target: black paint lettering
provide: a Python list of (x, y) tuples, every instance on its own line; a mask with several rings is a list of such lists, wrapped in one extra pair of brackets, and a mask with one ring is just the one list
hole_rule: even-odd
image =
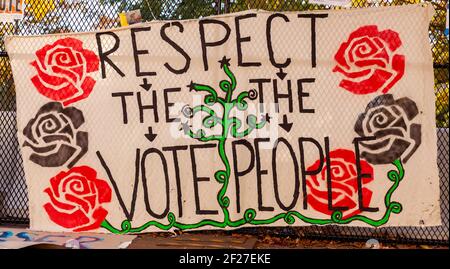
[(370, 178), (373, 176), (370, 174), (362, 174), (361, 161), (360, 155), (359, 144), (360, 142), (365, 141), (375, 140), (377, 138), (372, 136), (370, 137), (358, 137), (354, 139), (353, 143), (354, 143), (356, 159), (357, 177), (358, 197), (358, 201), (359, 209), (362, 211), (375, 212), (379, 211), (379, 208), (377, 208), (365, 207), (363, 202), (362, 181), (363, 178)]
[[(105, 62), (109, 64), (120, 76), (124, 77), (125, 75), (112, 61), (108, 56), (114, 52), (119, 48), (120, 44), (120, 40), (119, 37), (113, 32), (109, 31), (107, 32), (100, 32), (95, 34), (96, 36), (97, 45), (98, 49), (98, 54), (100, 61), (102, 77), (103, 79), (106, 78), (106, 74), (105, 70), (106, 70)], [(105, 52), (104, 53), (103, 48), (101, 40), (101, 36), (103, 36), (104, 35), (108, 35), (114, 38), (114, 46), (109, 50)]]
[(250, 14), (249, 14), (238, 16), (235, 17), (236, 38), (237, 49), (238, 65), (239, 66), (247, 67), (252, 66), (261, 66), (261, 62), (245, 62), (243, 61), (242, 48), (242, 43), (248, 42), (252, 41), (250, 36), (243, 37), (241, 36), (240, 27), (240, 21), (243, 20), (251, 18), (256, 18), (258, 14), (252, 13)]
[[(230, 27), (224, 22), (218, 20), (210, 19), (206, 19), (204, 20), (200, 20), (199, 23), (199, 27), (201, 43), (203, 60), (204, 66), (204, 70), (207, 72), (208, 68), (207, 47), (212, 47), (221, 45), (225, 43), (228, 39), (230, 35), (231, 31)], [(221, 39), (217, 41), (206, 41), (205, 32), (205, 25), (208, 24), (213, 24), (222, 26), (226, 31), (226, 32), (225, 36)]]
[(110, 181), (117, 198), (120, 206), (123, 211), (124, 215), (126, 216), (127, 220), (132, 221), (134, 215), (136, 203), (138, 186), (139, 185), (140, 159), (140, 149), (136, 149), (135, 170), (134, 188), (133, 189), (130, 212), (126, 207), (118, 187), (116, 181), (115, 181), (109, 168), (101, 154), (100, 151), (97, 151), (96, 154)]
[[(240, 186), (239, 177), (243, 176), (249, 173), (254, 167), (254, 162), (255, 154), (252, 146), (251, 143), (246, 140), (238, 140), (232, 142), (233, 161), (234, 171), (236, 190), (236, 201), (237, 213), (240, 213)], [(248, 166), (245, 170), (241, 171), (238, 170), (238, 160), (237, 151), (236, 149), (238, 145), (242, 145), (246, 147), (250, 153), (250, 162)]]
[[(141, 161), (142, 180), (144, 192), (144, 199), (147, 212), (154, 218), (161, 219), (165, 217), (168, 213), (170, 209), (170, 192), (169, 179), (167, 162), (162, 152), (155, 148), (151, 148), (144, 151)], [(155, 213), (150, 206), (147, 181), (146, 168), (145, 162), (148, 155), (152, 154), (153, 152), (160, 157), (163, 167), (165, 183), (166, 205), (164, 211), (160, 214)], [(150, 162), (153, 164), (156, 162)], [(162, 201), (157, 201), (160, 202)]]
[(268, 171), (266, 170), (262, 170), (261, 167), (261, 163), (259, 147), (259, 143), (266, 142), (270, 142), (270, 138), (256, 138), (254, 141), (255, 148), (256, 162), (257, 183), (258, 203), (258, 210), (261, 211), (274, 211), (274, 208), (270, 206), (264, 206), (263, 204), (262, 183), (262, 177), (263, 175), (267, 175)]
[(314, 83), (316, 79), (312, 78), (304, 78), (306, 79), (301, 79), (297, 80), (298, 91), (299, 105), (299, 109), (300, 113), (315, 113), (315, 110), (313, 109), (304, 108), (303, 99), (303, 98), (308, 97), (311, 95), (309, 93), (304, 91), (303, 83)]
[(185, 61), (185, 63), (183, 67), (179, 69), (177, 69), (173, 68), (170, 64), (166, 62), (164, 65), (169, 71), (175, 74), (181, 74), (185, 73), (189, 69), (191, 61), (191, 57), (176, 43), (167, 36), (166, 31), (167, 28), (174, 26), (178, 27), (180, 33), (183, 33), (184, 29), (183, 25), (179, 22), (172, 22), (164, 24), (161, 28), (161, 38), (165, 41), (184, 57)]
[[(319, 174), (322, 170), (322, 169), (324, 162), (324, 156), (322, 148), (319, 142), (312, 138), (308, 137), (300, 137), (298, 141), (299, 145), (300, 153), (300, 162), (301, 166), (302, 182), (303, 204), (303, 207), (306, 211), (307, 207), (307, 188), (306, 179), (307, 175), (314, 175)], [(304, 143), (307, 142), (314, 144), (318, 150), (319, 154), (319, 163), (320, 163), (319, 167), (315, 170), (307, 171), (306, 169), (305, 160)]]
[(178, 210), (180, 219), (183, 215), (183, 204), (181, 187), (180, 170), (177, 151), (182, 150), (187, 150), (188, 146), (185, 145), (183, 146), (163, 147), (162, 150), (165, 151), (172, 151), (174, 164), (176, 182), (177, 194)]
[(348, 210), (348, 207), (333, 207), (332, 190), (332, 178), (331, 167), (330, 152), (329, 137), (325, 137), (325, 144), (326, 164), (327, 183), (328, 199), (328, 208), (330, 211), (334, 211), (338, 210), (339, 211), (343, 211)]
[(134, 59), (136, 76), (138, 77), (145, 76), (155, 76), (157, 72), (149, 72), (141, 71), (139, 56), (140, 55), (148, 54), (150, 52), (147, 50), (140, 50), (137, 48), (136, 35), (137, 32), (150, 31), (151, 27), (149, 26), (147, 27), (140, 27), (132, 28), (130, 29), (131, 33), (131, 38), (133, 50), (133, 55)]
[(292, 95), (291, 80), (287, 80), (287, 89), (288, 93), (287, 94), (283, 94), (279, 93), (278, 88), (277, 80), (273, 78), (274, 101), (275, 99), (276, 108), (276, 112), (279, 112), (279, 99), (283, 98), (287, 98), (289, 103), (289, 112), (292, 113), (293, 111), (293, 100)]
[(216, 210), (207, 210), (201, 209), (200, 205), (199, 188), (198, 183), (201, 182), (205, 182), (210, 181), (210, 177), (199, 177), (197, 174), (197, 166), (195, 156), (195, 149), (216, 148), (216, 144), (204, 144), (202, 145), (191, 145), (190, 148), (190, 152), (193, 174), (194, 190), (195, 200), (196, 210), (196, 214), (201, 215), (218, 215), (218, 211)]
[(284, 68), (290, 65), (291, 61), (291, 58), (287, 58), (284, 63), (278, 63), (275, 61), (273, 48), (272, 41), (271, 32), (272, 22), (274, 18), (278, 17), (282, 18), (285, 22), (289, 22), (289, 20), (287, 16), (283, 14), (279, 13), (275, 13), (275, 14), (270, 15), (267, 20), (266, 31), (267, 42), (269, 57), (271, 63), (274, 67), (279, 68)]
[(157, 103), (156, 92), (154, 91), (152, 91), (152, 104), (150, 105), (143, 105), (142, 101), (141, 92), (137, 92), (137, 99), (139, 111), (140, 119), (140, 123), (144, 123), (144, 110), (150, 109), (153, 110), (154, 114), (154, 118), (156, 123), (159, 122), (158, 111), (157, 107)]
[(181, 120), (178, 118), (170, 118), (170, 113), (169, 108), (172, 107), (173, 107), (174, 103), (169, 102), (168, 98), (168, 94), (170, 93), (177, 92), (181, 92), (181, 88), (166, 88), (168, 89), (164, 89), (164, 98), (165, 112), (165, 116), (166, 122), (178, 122)]
[(256, 83), (258, 88), (257, 87), (259, 101), (260, 107), (260, 111), (263, 112), (264, 112), (264, 108), (263, 85), (265, 83), (270, 83), (271, 81), (271, 79), (267, 79), (262, 78), (258, 79), (249, 79), (249, 83)]
[(315, 68), (316, 66), (316, 18), (324, 18), (328, 17), (328, 14), (298, 14), (298, 17), (301, 18), (310, 18), (311, 20), (311, 64), (312, 68)]
[(127, 106), (126, 97), (128, 96), (132, 96), (134, 95), (133, 92), (119, 92), (115, 93), (112, 93), (112, 97), (120, 97), (121, 99), (122, 109), (123, 119), (123, 123), (126, 124), (128, 123)]
[[(275, 198), (280, 208), (286, 211), (288, 211), (295, 207), (298, 200), (300, 183), (299, 178), (299, 171), (298, 162), (294, 151), (292, 147), (289, 143), (285, 138), (278, 138), (272, 151), (272, 164), (273, 176), (274, 188)], [(277, 168), (276, 164), (277, 156), (277, 150), (280, 144), (281, 143), (285, 144), (288, 149), (294, 164), (294, 179), (295, 183), (292, 201), (288, 206), (284, 205), (280, 197), (278, 186)]]

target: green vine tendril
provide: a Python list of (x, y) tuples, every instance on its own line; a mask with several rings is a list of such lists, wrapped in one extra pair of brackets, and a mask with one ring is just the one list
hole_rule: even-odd
[[(221, 67), (229, 79), (220, 81), (219, 87), (225, 94), (225, 98), (220, 97), (215, 89), (207, 85), (191, 83), (192, 90), (199, 92), (207, 92), (204, 101), (206, 105), (200, 105), (188, 110), (192, 118), (196, 113), (203, 112), (207, 114), (202, 121), (202, 126), (211, 129), (219, 124), (222, 128), (222, 134), (207, 136), (205, 130), (201, 129), (195, 132), (188, 128), (184, 128), (185, 135), (202, 142), (217, 141), (219, 156), (224, 165), (224, 170), (215, 171), (214, 177), (217, 182), (222, 185), (217, 195), (217, 201), (222, 210), (224, 217), (224, 221), (218, 221), (207, 219), (191, 224), (186, 224), (178, 222), (173, 212), (168, 212), (166, 224), (158, 221), (149, 221), (137, 227), (133, 227), (131, 221), (127, 220), (122, 221), (120, 229), (114, 227), (107, 219), (102, 222), (101, 227), (115, 234), (139, 233), (152, 226), (165, 231), (173, 229), (186, 230), (209, 226), (219, 228), (232, 227), (236, 228), (246, 224), (253, 225), (266, 225), (282, 220), (289, 225), (295, 224), (296, 219), (304, 222), (317, 225), (336, 224), (347, 224), (353, 221), (361, 221), (374, 227), (378, 227), (386, 223), (392, 213), (397, 214), (402, 211), (402, 206), (399, 202), (391, 201), (392, 196), (404, 176), (404, 169), (400, 160), (393, 161), (396, 170), (390, 170), (387, 175), (392, 184), (385, 196), (384, 200), (386, 208), (384, 215), (378, 221), (361, 215), (357, 215), (344, 219), (341, 211), (334, 211), (329, 219), (317, 219), (308, 217), (297, 211), (291, 211), (280, 213), (268, 219), (257, 219), (257, 211), (251, 207), (245, 211), (241, 219), (231, 221), (228, 209), (231, 200), (226, 196), (231, 172), (231, 166), (225, 149), (227, 138), (230, 133), (232, 137), (241, 138), (248, 136), (253, 130), (263, 128), (267, 122), (265, 118), (259, 122), (255, 115), (247, 115), (247, 128), (239, 132), (243, 125), (241, 120), (235, 117), (230, 117), (230, 113), (233, 108), (243, 111), (248, 107), (247, 99), (254, 100), (257, 96), (256, 90), (243, 91), (234, 100), (232, 97), (237, 85), (236, 78), (229, 68), (229, 60), (224, 57), (221, 62)], [(214, 110), (210, 106), (219, 103), (224, 110), (223, 117), (219, 118)]]

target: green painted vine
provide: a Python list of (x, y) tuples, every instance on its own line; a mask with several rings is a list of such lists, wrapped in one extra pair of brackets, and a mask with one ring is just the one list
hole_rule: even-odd
[[(218, 154), (226, 169), (217, 171), (214, 176), (216, 181), (222, 185), (217, 195), (217, 200), (222, 210), (224, 217), (223, 221), (207, 219), (191, 224), (186, 224), (178, 222), (173, 212), (168, 212), (166, 224), (158, 221), (150, 221), (138, 227), (133, 227), (131, 221), (127, 220), (122, 221), (120, 229), (115, 227), (105, 219), (100, 226), (114, 234), (139, 233), (152, 226), (156, 227), (161, 230), (177, 229), (182, 230), (194, 229), (206, 226), (210, 226), (218, 228), (233, 227), (239, 227), (247, 224), (252, 225), (265, 225), (274, 223), (281, 220), (290, 225), (295, 223), (296, 219), (315, 225), (338, 224), (347, 224), (353, 221), (360, 221), (376, 227), (386, 224), (392, 213), (397, 214), (401, 212), (402, 206), (399, 202), (391, 201), (392, 196), (399, 185), (404, 176), (404, 169), (400, 159), (392, 162), (396, 169), (388, 172), (387, 177), (393, 183), (386, 194), (384, 200), (386, 208), (384, 215), (380, 219), (376, 220), (361, 215), (357, 215), (344, 219), (341, 211), (334, 211), (329, 219), (317, 219), (308, 217), (297, 211), (284, 212), (267, 219), (257, 219), (257, 213), (255, 209), (250, 208), (245, 211), (241, 219), (235, 220), (230, 219), (228, 208), (230, 200), (226, 195), (231, 173), (231, 166), (225, 148), (228, 135), (237, 138), (242, 138), (247, 136), (255, 130), (263, 128), (268, 121), (267, 117), (262, 118), (259, 122), (257, 116), (251, 114), (247, 116), (247, 128), (241, 132), (237, 131), (242, 127), (242, 121), (235, 117), (230, 117), (230, 113), (233, 108), (243, 111), (248, 109), (247, 99), (253, 100), (257, 98), (256, 90), (242, 91), (234, 100), (232, 97), (237, 85), (236, 78), (229, 68), (229, 60), (224, 57), (220, 62), (223, 69), (229, 80), (222, 80), (219, 84), (220, 88), (225, 94), (224, 98), (220, 97), (215, 89), (207, 85), (191, 83), (190, 87), (192, 91), (208, 93), (204, 98), (205, 105), (200, 105), (192, 108), (188, 107), (183, 108), (183, 114), (192, 118), (196, 113), (204, 112), (208, 115), (203, 119), (202, 125), (207, 128), (212, 128), (218, 125), (222, 125), (222, 133), (218, 135), (207, 136), (202, 128), (194, 133), (185, 122), (182, 127), (186, 135), (203, 142), (217, 141)], [(215, 104), (220, 104), (224, 112), (222, 118), (218, 117), (214, 110), (209, 107)]]

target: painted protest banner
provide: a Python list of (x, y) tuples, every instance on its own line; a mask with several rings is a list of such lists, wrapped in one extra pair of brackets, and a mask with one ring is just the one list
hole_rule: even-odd
[(24, 10), (23, 0), (0, 0), (0, 22), (12, 22), (15, 20), (20, 20), (23, 18), (24, 12), (23, 14)]
[(194, 20), (152, 22), (105, 31), (25, 37), (9, 37), (6, 42), (16, 84), (18, 131), (30, 201), (31, 229), (50, 231), (86, 231), (128, 233), (181, 229), (230, 229), (247, 226), (324, 225), (333, 224), (371, 227), (394, 226), (431, 226), (440, 224), (432, 58), (428, 36), (428, 25), (434, 9), (430, 6), (408, 6), (351, 10), (274, 13), (254, 10)]

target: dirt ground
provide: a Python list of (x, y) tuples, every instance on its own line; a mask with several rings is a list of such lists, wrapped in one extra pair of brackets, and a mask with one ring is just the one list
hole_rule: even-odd
[(128, 248), (132, 249), (175, 248), (201, 248), (199, 249), (208, 248), (245, 249), (292, 249), (360, 249), (367, 248), (390, 249), (449, 249), (448, 245), (407, 244), (391, 243), (386, 243), (381, 240), (377, 241), (372, 240), (368, 242), (364, 241), (336, 240), (313, 239), (303, 238), (296, 236), (289, 236), (254, 234), (248, 234), (240, 232), (206, 231), (201, 232), (174, 233), (152, 233), (139, 235)]
[[(448, 243), (439, 245), (425, 244), (414, 244), (387, 242), (382, 239), (376, 240), (329, 240), (322, 238), (311, 238), (305, 235), (301, 229), (271, 228), (265, 228), (263, 229), (257, 229), (226, 231), (217, 230), (184, 232), (176, 231), (175, 233), (165, 232), (147, 233), (138, 235), (127, 248), (130, 249), (364, 249), (368, 248), (383, 249), (449, 249)], [(28, 248), (64, 248), (63, 246), (51, 245), (42, 245), (32, 246)], [(11, 228), (28, 228), (24, 225), (16, 225)]]

